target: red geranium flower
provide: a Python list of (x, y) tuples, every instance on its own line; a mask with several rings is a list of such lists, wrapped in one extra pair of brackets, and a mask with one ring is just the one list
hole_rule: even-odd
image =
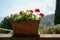
[(42, 13), (38, 14), (42, 17), (45, 15)]
[(32, 14), (33, 12), (33, 10), (28, 11)]
[(9, 15), (12, 17), (13, 15), (14, 14)]
[(39, 9), (35, 9), (35, 12), (40, 12), (40, 10)]
[(19, 15), (23, 15), (23, 12), (25, 11), (20, 11)]

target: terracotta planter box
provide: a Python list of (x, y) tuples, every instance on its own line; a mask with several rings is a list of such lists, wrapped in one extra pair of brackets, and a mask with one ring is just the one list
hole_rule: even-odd
[(18, 22), (14, 21), (10, 22), (12, 23), (12, 27), (14, 34), (15, 35), (19, 35), (17, 36), (22, 35), (37, 35), (38, 34), (38, 30), (40, 21), (27, 20), (26, 21), (22, 21)]

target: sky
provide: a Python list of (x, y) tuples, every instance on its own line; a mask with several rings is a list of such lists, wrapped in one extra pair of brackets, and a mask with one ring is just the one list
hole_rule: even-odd
[(8, 15), (18, 13), (20, 12), (18, 11), (30, 9), (35, 10), (33, 9), (39, 8), (42, 13), (44, 13), (44, 15), (54, 14), (56, 5), (54, 4), (56, 4), (56, 0), (0, 0), (0, 17), (10, 16)]

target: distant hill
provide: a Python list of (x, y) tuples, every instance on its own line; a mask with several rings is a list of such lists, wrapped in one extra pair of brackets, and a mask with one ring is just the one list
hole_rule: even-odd
[(54, 25), (54, 14), (50, 14), (52, 15), (48, 15), (43, 18), (40, 22), (40, 26), (44, 27), (45, 26), (49, 26)]

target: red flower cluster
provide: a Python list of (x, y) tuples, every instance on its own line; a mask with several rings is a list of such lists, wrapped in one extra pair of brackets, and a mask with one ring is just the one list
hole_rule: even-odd
[(33, 12), (33, 10), (28, 11), (30, 12), (31, 15)]
[(44, 15), (42, 12), (41, 14), (39, 9), (35, 9), (35, 12), (39, 12), (40, 13), (39, 16), (43, 17)]
[(23, 15), (23, 12), (25, 11), (20, 11), (19, 15)]
[(42, 17), (45, 15), (42, 13), (38, 14)]
[[(42, 12), (41, 14), (39, 9), (35, 9), (35, 12), (39, 12), (40, 13), (39, 16), (43, 17), (44, 15)], [(22, 16), (24, 12), (25, 11), (20, 11), (19, 14), (20, 15)], [(30, 12), (31, 15), (33, 12), (33, 10), (27, 10), (27, 12)], [(13, 16), (13, 14), (10, 15)]]
[(40, 12), (40, 10), (39, 9), (35, 9), (35, 12)]

